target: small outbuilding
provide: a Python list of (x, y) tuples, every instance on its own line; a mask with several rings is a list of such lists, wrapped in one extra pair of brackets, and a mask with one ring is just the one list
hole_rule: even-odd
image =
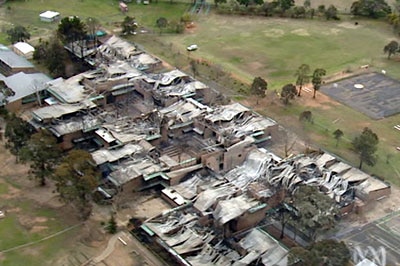
[(59, 20), (60, 16), (60, 14), (59, 12), (51, 11), (45, 11), (39, 15), (41, 21), (48, 22), (53, 22)]
[(25, 42), (18, 42), (13, 45), (13, 50), (15, 53), (28, 59), (32, 59), (35, 48), (29, 44)]

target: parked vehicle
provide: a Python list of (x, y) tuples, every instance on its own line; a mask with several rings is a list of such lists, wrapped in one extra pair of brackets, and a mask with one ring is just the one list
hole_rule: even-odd
[(193, 51), (198, 49), (198, 46), (195, 44), (193, 44), (187, 47), (188, 52), (189, 51)]

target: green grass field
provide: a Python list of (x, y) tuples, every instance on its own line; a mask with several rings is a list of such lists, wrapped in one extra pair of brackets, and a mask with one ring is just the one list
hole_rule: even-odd
[[(6, 217), (0, 220), (0, 252), (18, 246), (37, 241), (61, 230), (68, 227), (58, 215), (55, 211), (47, 208), (42, 208), (30, 200), (19, 197), (14, 199), (1, 199), (1, 203), (0, 208), (6, 211)], [(35, 266), (51, 265), (52, 260), (56, 254), (63, 254), (63, 248), (67, 248), (66, 241), (72, 235), (76, 234), (76, 231), (71, 231), (28, 247), (21, 248), (17, 250), (8, 251), (0, 255), (0, 265), (6, 266), (23, 265), (27, 264)], [(7, 188), (11, 184), (0, 183), (0, 195), (7, 193)]]
[(129, 11), (123, 14), (119, 9), (117, 0), (71, 0), (67, 2), (63, 1), (49, 0), (31, 0), (29, 1), (15, 1), (9, 2), (0, 8), (0, 24), (1, 28), (0, 39), (2, 43), (8, 44), (6, 30), (10, 28), (14, 25), (21, 25), (27, 28), (33, 38), (37, 37), (41, 37), (45, 38), (51, 36), (51, 32), (56, 29), (58, 23), (48, 23), (40, 21), (39, 14), (47, 10), (60, 12), (61, 17), (72, 16), (77, 16), (84, 20), (90, 17), (97, 18), (103, 28), (110, 30), (114, 29), (116, 24), (121, 23), (126, 16), (135, 17), (140, 24), (140, 26), (155, 27), (156, 21), (159, 17), (165, 17), (170, 21), (174, 20), (178, 21), (184, 12), (188, 10), (189, 6), (186, 2), (174, 1), (173, 3), (161, 1), (155, 4), (149, 5), (138, 4), (134, 1), (128, 4)]

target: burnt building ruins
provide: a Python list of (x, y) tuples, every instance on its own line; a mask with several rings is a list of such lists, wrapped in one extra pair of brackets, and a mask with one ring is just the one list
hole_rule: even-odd
[(171, 206), (170, 211), (144, 221), (140, 228), (151, 239), (156, 242), (168, 252), (182, 265), (248, 265), (257, 261), (267, 265), (287, 265), (287, 249), (263, 229), (269, 212), (274, 210), (282, 201), (287, 193), (291, 193), (300, 185), (314, 186), (334, 199), (343, 213), (361, 210), (370, 201), (375, 200), (390, 193), (390, 185), (372, 177), (326, 153), (302, 154), (282, 159), (268, 151), (268, 143), (273, 142), (279, 133), (278, 124), (271, 119), (261, 116), (245, 106), (233, 102), (220, 106), (217, 101), (222, 96), (210, 87), (178, 69), (163, 72), (159, 70), (161, 61), (114, 36), (96, 50), (96, 56), (91, 58), (96, 68), (65, 80), (61, 78), (47, 82), (48, 98), (44, 101), (46, 105), (31, 111), (30, 122), (35, 128), (45, 128), (52, 132), (64, 150), (78, 148), (88, 150), (102, 173), (101, 184), (95, 193), (106, 199), (112, 199), (116, 193), (131, 193), (154, 187), (160, 187), (161, 195)]

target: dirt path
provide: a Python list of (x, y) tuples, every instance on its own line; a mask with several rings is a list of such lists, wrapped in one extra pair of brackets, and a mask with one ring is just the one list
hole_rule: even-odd
[(96, 256), (92, 261), (96, 263), (98, 263), (104, 260), (105, 259), (114, 251), (116, 242), (120, 239), (117, 239), (123, 236), (123, 232), (118, 232), (118, 233), (114, 235), (109, 239), (106, 249), (103, 250), (100, 255)]

